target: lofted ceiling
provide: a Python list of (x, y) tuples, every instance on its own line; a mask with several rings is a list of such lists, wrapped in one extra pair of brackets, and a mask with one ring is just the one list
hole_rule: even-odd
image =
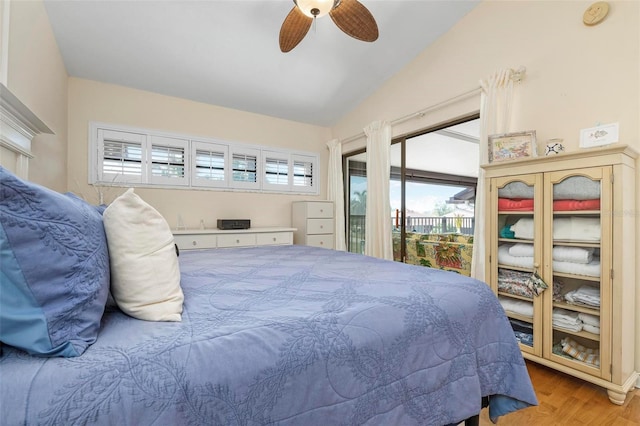
[(477, 5), (479, 0), (361, 0), (377, 20), (380, 35), (377, 41), (368, 43), (356, 40), (341, 32), (329, 17), (319, 18), (302, 42), (289, 53), (281, 53), (278, 38), (281, 24), (293, 6), (292, 0), (204, 0), (194, 1), (172, 0), (45, 0), (45, 6), (69, 76), (110, 83), (235, 109), (322, 126), (331, 126), (370, 95), (385, 81), (402, 68)]

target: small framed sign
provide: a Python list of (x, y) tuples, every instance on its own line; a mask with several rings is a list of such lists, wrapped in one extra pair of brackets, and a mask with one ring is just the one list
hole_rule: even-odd
[(511, 160), (526, 157), (537, 157), (536, 140), (536, 134), (535, 130), (521, 132), (490, 135), (488, 137), (488, 158), (490, 163), (494, 162)]
[(619, 141), (619, 123), (613, 123), (595, 127), (583, 129), (580, 132), (580, 148), (587, 148), (611, 144)]

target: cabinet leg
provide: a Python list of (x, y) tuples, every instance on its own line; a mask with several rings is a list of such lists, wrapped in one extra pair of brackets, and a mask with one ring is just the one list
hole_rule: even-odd
[(613, 404), (619, 405), (623, 405), (625, 401), (626, 397), (627, 394), (622, 392), (618, 392), (610, 390), (607, 390), (608, 396), (610, 400)]

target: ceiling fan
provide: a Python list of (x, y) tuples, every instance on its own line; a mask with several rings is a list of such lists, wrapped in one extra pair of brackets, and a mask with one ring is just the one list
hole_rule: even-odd
[(305, 36), (316, 18), (324, 16), (328, 14), (339, 28), (348, 35), (362, 41), (373, 42), (378, 38), (378, 29), (375, 19), (367, 8), (357, 0), (292, 0), (296, 4), (285, 19), (281, 28), (279, 38), (280, 47), (282, 52), (288, 52), (298, 45)]

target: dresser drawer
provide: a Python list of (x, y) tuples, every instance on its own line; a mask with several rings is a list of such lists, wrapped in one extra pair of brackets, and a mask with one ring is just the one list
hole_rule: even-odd
[(256, 234), (230, 234), (226, 235), (218, 235), (217, 244), (218, 247), (231, 247), (256, 246)]
[(328, 249), (334, 249), (334, 238), (333, 234), (327, 234), (325, 235), (308, 235), (306, 238), (306, 245), (310, 246), (327, 248)]
[(180, 250), (201, 249), (216, 248), (217, 244), (217, 235), (195, 234), (185, 234), (183, 235), (174, 235), (174, 241), (178, 246)]
[(333, 219), (307, 219), (307, 234), (329, 234), (334, 232)]
[(257, 245), (289, 245), (293, 243), (292, 232), (275, 232), (271, 233), (260, 233), (256, 234), (257, 240)]
[(306, 204), (307, 208), (307, 218), (333, 218), (333, 203), (329, 202), (310, 202)]

